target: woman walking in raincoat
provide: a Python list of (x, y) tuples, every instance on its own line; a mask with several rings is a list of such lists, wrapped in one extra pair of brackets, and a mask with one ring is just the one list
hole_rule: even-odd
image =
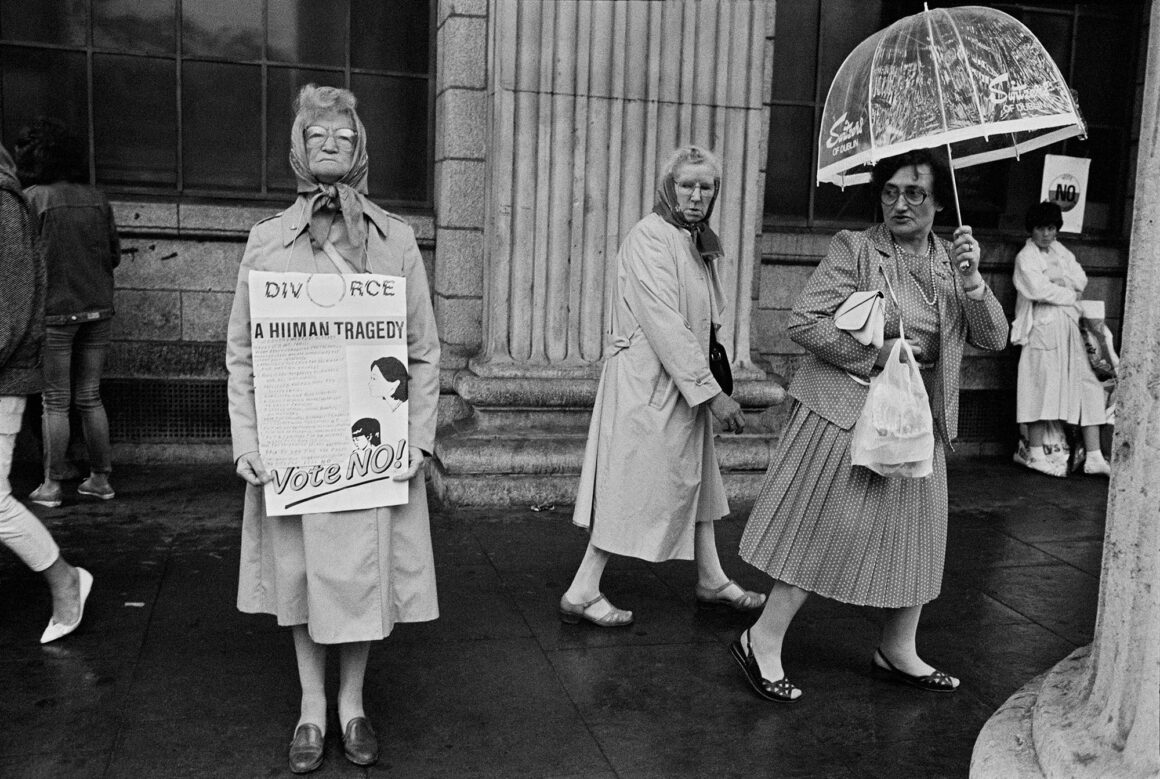
[(718, 556), (713, 523), (730, 511), (715, 453), (710, 413), (728, 430), (740, 433), (745, 423), (739, 404), (726, 394), (711, 374), (708, 356), (710, 332), (722, 319), (724, 303), (716, 266), (722, 255), (719, 240), (707, 224), (720, 187), (720, 165), (711, 153), (693, 145), (676, 150), (662, 172), (655, 209), (632, 228), (620, 248), (609, 340), (589, 433), (573, 522), (591, 529), (590, 541), (570, 587), (560, 599), (559, 614), (566, 624), (585, 620), (603, 628), (631, 625), (633, 612), (614, 607), (600, 592), (600, 579), (613, 553), (655, 561), (695, 558), (698, 574), (696, 597), (702, 603), (744, 609), (760, 608), (765, 597), (742, 589), (724, 573)]

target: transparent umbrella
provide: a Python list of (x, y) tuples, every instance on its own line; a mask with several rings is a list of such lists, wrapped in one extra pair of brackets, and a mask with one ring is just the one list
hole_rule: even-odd
[[(819, 139), (817, 181), (843, 186), (870, 181), (870, 169), (878, 160), (919, 148), (946, 147), (954, 169), (1019, 155), (1073, 136), (1086, 136), (1086, 127), (1079, 109), (1057, 66), (1038, 39), (1020, 22), (1004, 12), (985, 7), (969, 6), (930, 10), (902, 19), (860, 43), (841, 65), (830, 88), (824, 108)], [(956, 187), (956, 213), (960, 212)]]

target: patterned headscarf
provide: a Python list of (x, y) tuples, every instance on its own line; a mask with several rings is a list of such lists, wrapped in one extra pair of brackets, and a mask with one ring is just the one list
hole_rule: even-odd
[[(290, 166), (297, 177), (297, 192), (310, 198), (309, 212), (312, 217), (320, 210), (327, 207), (338, 208), (344, 221), (351, 243), (361, 251), (366, 238), (363, 216), (366, 203), (367, 181), (369, 158), (367, 153), (365, 128), (356, 112), (343, 110), (338, 112), (351, 118), (357, 136), (351, 169), (339, 180), (332, 184), (324, 184), (310, 171), (305, 140), (305, 130), (308, 124), (319, 119), (319, 114), (301, 110), (296, 117), (291, 132)], [(310, 233), (320, 247), (327, 238), (329, 222), (322, 224), (312, 218)], [(361, 265), (361, 257), (347, 257), (353, 263)]]
[(4, 183), (5, 187), (20, 192), (21, 188), (17, 175), (17, 169), (14, 160), (6, 149), (0, 144), (0, 183)]

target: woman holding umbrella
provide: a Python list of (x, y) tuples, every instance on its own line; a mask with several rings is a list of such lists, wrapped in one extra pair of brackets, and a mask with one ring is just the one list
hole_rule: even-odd
[[(851, 431), (866, 399), (868, 380), (881, 369), (899, 335), (900, 321), (921, 367), (938, 437), (947, 446), (957, 433), (958, 381), (964, 342), (990, 351), (1005, 348), (1008, 328), (1004, 312), (979, 273), (980, 247), (967, 226), (956, 229), (953, 244), (932, 234), (934, 218), (952, 196), (946, 156), (925, 148), (881, 161), (873, 170), (872, 187), (882, 207), (883, 223), (861, 232), (840, 231), (795, 303), (788, 327), (790, 337), (807, 350), (788, 391), (796, 401), (741, 541), (741, 557), (777, 580), (758, 619), (730, 648), (753, 690), (768, 700), (793, 703), (803, 692), (786, 677), (782, 661), (783, 639), (794, 616), (811, 592), (847, 603), (887, 609), (879, 645), (872, 655), (873, 669), (894, 680), (935, 692), (955, 692), (960, 680), (929, 665), (916, 650), (916, 630), (923, 605), (939, 595), (943, 568), (948, 510), (944, 448), (935, 444), (932, 475), (919, 479), (884, 477), (850, 462)], [(885, 296), (885, 345), (864, 344), (834, 325), (834, 313), (852, 292), (879, 289)]]

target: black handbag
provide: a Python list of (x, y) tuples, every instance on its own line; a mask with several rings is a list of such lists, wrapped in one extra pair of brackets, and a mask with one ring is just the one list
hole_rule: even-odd
[(729, 358), (724, 346), (717, 340), (715, 335), (716, 325), (711, 325), (709, 349), (708, 355), (710, 372), (724, 393), (731, 396), (733, 391), (733, 381)]

